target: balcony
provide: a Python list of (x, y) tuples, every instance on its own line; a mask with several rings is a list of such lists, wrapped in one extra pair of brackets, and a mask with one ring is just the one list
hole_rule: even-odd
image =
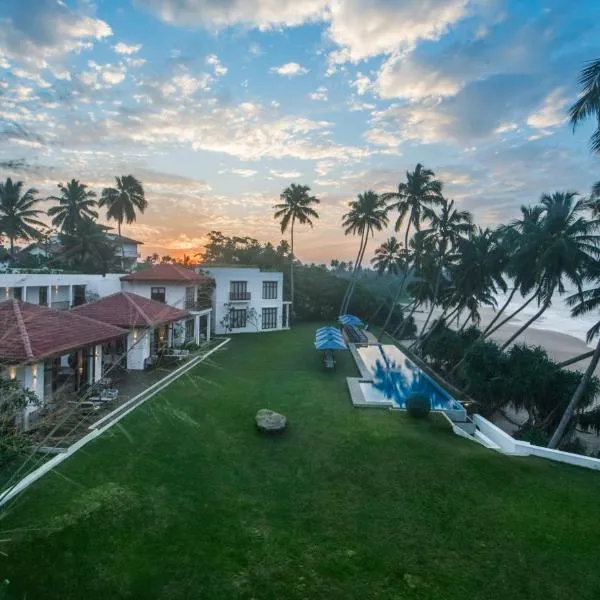
[(238, 301), (245, 302), (250, 301), (251, 297), (251, 296), (250, 292), (230, 292), (229, 297), (229, 301), (234, 302)]
[(68, 301), (52, 301), (51, 306), (51, 308), (59, 310), (69, 310), (70, 308), (70, 302)]
[(185, 309), (191, 311), (201, 311), (209, 309), (212, 307), (211, 301), (207, 299), (197, 299), (199, 300), (186, 299), (184, 305)]

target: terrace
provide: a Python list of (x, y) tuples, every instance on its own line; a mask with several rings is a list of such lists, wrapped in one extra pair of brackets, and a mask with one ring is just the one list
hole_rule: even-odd
[[(14, 597), (75, 599), (126, 598), (280, 599), (333, 598), (356, 599), (535, 599), (596, 598), (600, 583), (596, 554), (600, 532), (599, 473), (533, 458), (508, 458), (452, 434), (443, 418), (414, 421), (401, 412), (358, 410), (350, 402), (345, 378), (358, 376), (351, 353), (339, 353), (336, 373), (324, 372), (312, 344), (316, 324), (266, 336), (258, 334), (235, 338), (209, 363), (193, 369), (18, 496), (4, 517), (2, 576), (10, 579)], [(291, 428), (277, 439), (258, 435), (252, 419), (259, 408), (270, 408), (287, 415)]]

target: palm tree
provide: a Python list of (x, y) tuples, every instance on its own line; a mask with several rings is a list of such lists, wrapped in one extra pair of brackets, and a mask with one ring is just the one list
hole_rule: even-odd
[(388, 273), (394, 275), (398, 275), (402, 268), (405, 255), (403, 249), (403, 245), (395, 236), (391, 236), (376, 249), (374, 257), (371, 259), (371, 263), (379, 274)]
[(581, 71), (578, 82), (582, 88), (582, 92), (580, 97), (570, 108), (569, 113), (573, 131), (583, 121), (592, 116), (595, 116), (597, 123), (597, 128), (590, 140), (590, 144), (591, 148), (594, 153), (600, 153), (600, 59), (588, 62), (586, 67)]
[(454, 201), (441, 198), (441, 212), (437, 213), (428, 207), (424, 207), (424, 213), (430, 221), (429, 229), (422, 231), (426, 241), (431, 239), (433, 245), (436, 249), (435, 253), (437, 256), (438, 266), (435, 278), (434, 291), (429, 312), (423, 326), (419, 337), (422, 337), (426, 330), (437, 302), (442, 274), (449, 257), (449, 253), (453, 251), (459, 243), (459, 239), (463, 236), (467, 236), (473, 233), (472, 214), (467, 211), (461, 211), (454, 208)]
[(31, 188), (21, 195), (24, 183), (22, 181), (14, 182), (8, 177), (5, 182), (0, 183), (0, 233), (9, 238), (11, 253), (13, 252), (15, 239), (22, 239), (26, 241), (40, 238), (40, 233), (36, 227), (45, 228), (45, 224), (37, 219), (38, 215), (43, 214), (42, 210), (33, 208), (41, 201), (37, 196), (38, 190)]
[(63, 233), (59, 234), (62, 250), (62, 258), (76, 268), (93, 272), (97, 271), (103, 274), (107, 272), (115, 260), (115, 248), (106, 236), (106, 227), (99, 224), (89, 217), (84, 216), (72, 233)]
[(313, 219), (318, 219), (319, 215), (310, 205), (319, 204), (320, 200), (309, 194), (310, 190), (310, 186), (297, 185), (292, 183), (289, 187), (285, 188), (280, 196), (281, 202), (273, 206), (275, 211), (274, 218), (280, 220), (281, 232), (284, 233), (290, 226), (291, 242), (290, 267), (291, 311), (293, 315), (294, 309), (294, 226), (296, 221), (303, 225), (308, 224), (313, 228)]
[[(397, 192), (384, 193), (382, 197), (386, 202), (392, 201), (388, 208), (397, 210), (398, 214), (394, 230), (399, 231), (406, 217), (408, 216), (403, 247), (408, 248), (408, 240), (412, 225), (419, 232), (423, 216), (423, 208), (441, 203), (442, 185), (441, 181), (434, 179), (435, 174), (432, 170), (424, 168), (422, 164), (418, 163), (413, 171), (406, 173), (406, 181), (399, 184)], [(379, 336), (383, 335), (392, 315), (394, 308), (404, 289), (409, 270), (408, 266), (404, 273), (399, 287), (391, 306)]]
[(357, 200), (350, 203), (350, 211), (343, 215), (342, 223), (345, 228), (345, 235), (360, 233), (361, 237), (357, 258), (354, 264), (354, 270), (340, 309), (340, 314), (345, 314), (352, 297), (368, 241), (369, 236), (372, 236), (375, 230), (380, 231), (388, 224), (387, 210), (385, 201), (372, 190), (359, 194)]
[(502, 349), (506, 348), (549, 308), (554, 292), (565, 293), (565, 280), (575, 285), (580, 291), (584, 281), (595, 268), (595, 263), (600, 257), (600, 236), (596, 234), (600, 222), (596, 220), (587, 220), (582, 214), (586, 207), (584, 200), (576, 200), (576, 192), (556, 192), (551, 195), (545, 194), (541, 197), (542, 216), (538, 229), (532, 232), (524, 247), (524, 254), (532, 259), (529, 265), (538, 282), (537, 295), (539, 310), (503, 344)]
[[(123, 222), (130, 224), (136, 221), (136, 211), (143, 213), (147, 207), (147, 203), (142, 183), (131, 175), (126, 175), (119, 177), (115, 177), (116, 186), (113, 188), (104, 188), (99, 202), (100, 207), (107, 206), (107, 211), (106, 216), (108, 220), (115, 220), (118, 224), (118, 234), (120, 239), (121, 237), (121, 227)], [(124, 269), (124, 244), (121, 238), (121, 269)]]
[[(600, 360), (600, 337), (592, 355), (592, 359), (581, 379), (548, 445), (551, 448), (556, 448), (562, 439), (575, 411), (578, 407), (583, 397)], [(579, 316), (588, 313), (593, 310), (597, 310), (600, 306), (600, 287), (596, 287), (591, 289), (575, 294), (567, 298), (567, 303), (573, 307), (571, 312), (572, 316)], [(587, 332), (587, 342), (590, 343), (600, 332), (600, 320)]]
[(47, 212), (48, 216), (52, 217), (52, 225), (66, 233), (70, 234), (74, 233), (78, 225), (84, 217), (96, 219), (99, 214), (92, 208), (97, 206), (96, 195), (93, 191), (87, 189), (86, 185), (79, 182), (78, 180), (73, 179), (65, 185), (61, 183), (57, 185), (61, 193), (60, 196), (51, 196), (47, 199), (60, 203), (56, 206), (50, 207)]

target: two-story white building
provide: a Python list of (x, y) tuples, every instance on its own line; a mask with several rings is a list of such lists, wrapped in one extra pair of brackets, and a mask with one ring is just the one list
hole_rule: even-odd
[(223, 266), (206, 264), (198, 266), (197, 270), (210, 276), (215, 282), (212, 298), (212, 327), (215, 334), (247, 333), (289, 329), (290, 302), (283, 300), (283, 274), (279, 272), (263, 271), (256, 267)]

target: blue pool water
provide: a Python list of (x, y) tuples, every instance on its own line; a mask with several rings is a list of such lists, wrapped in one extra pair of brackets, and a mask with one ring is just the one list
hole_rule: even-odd
[(463, 406), (411, 361), (400, 349), (391, 345), (361, 347), (356, 350), (371, 373), (372, 381), (364, 381), (360, 382), (361, 389), (366, 400), (375, 404), (393, 404), (396, 408), (406, 409), (405, 399), (407, 395), (413, 392), (425, 393), (430, 397), (432, 410), (443, 411), (464, 411)]

